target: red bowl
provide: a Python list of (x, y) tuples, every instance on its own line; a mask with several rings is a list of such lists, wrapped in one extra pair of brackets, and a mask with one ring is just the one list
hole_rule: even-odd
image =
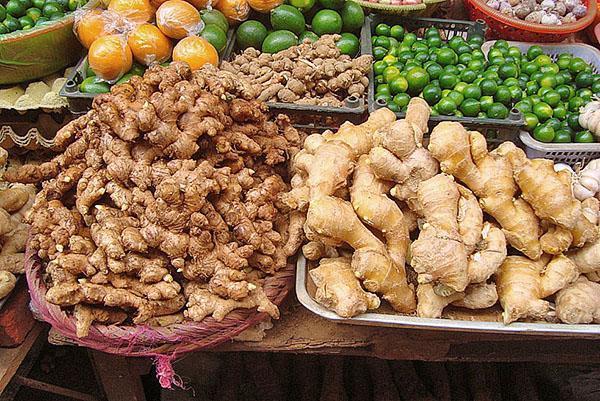
[(597, 5), (596, 0), (585, 0), (584, 3), (588, 8), (587, 14), (582, 18), (575, 22), (558, 26), (554, 25), (546, 25), (530, 23), (513, 17), (509, 17), (486, 5), (484, 0), (465, 0), (465, 5), (469, 13), (471, 20), (483, 19), (489, 27), (487, 35), (496, 39), (502, 39), (518, 41), (535, 42), (559, 42), (563, 40), (573, 33), (581, 31), (590, 25), (594, 21), (597, 11)]

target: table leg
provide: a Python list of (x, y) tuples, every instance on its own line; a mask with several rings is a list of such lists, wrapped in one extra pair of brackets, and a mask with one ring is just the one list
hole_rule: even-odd
[(141, 376), (142, 372), (134, 359), (126, 357), (91, 350), (90, 355), (98, 381), (103, 388), (107, 401), (120, 401), (124, 400), (133, 401), (146, 401)]

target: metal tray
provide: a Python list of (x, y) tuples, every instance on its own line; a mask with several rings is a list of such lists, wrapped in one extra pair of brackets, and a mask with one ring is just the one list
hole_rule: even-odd
[(307, 260), (299, 254), (296, 267), (296, 295), (301, 304), (312, 312), (322, 317), (339, 323), (361, 325), (387, 327), (453, 331), (529, 335), (538, 335), (600, 338), (600, 324), (580, 325), (557, 324), (551, 323), (512, 323), (508, 325), (495, 321), (463, 320), (422, 318), (412, 316), (389, 313), (373, 312), (365, 313), (352, 318), (343, 318), (319, 304), (312, 297), (309, 285), (314, 285), (309, 278)]

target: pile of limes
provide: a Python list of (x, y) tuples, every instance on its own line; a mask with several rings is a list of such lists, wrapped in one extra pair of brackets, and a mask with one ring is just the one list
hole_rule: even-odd
[[(319, 36), (327, 34), (341, 34), (341, 38), (336, 44), (343, 54), (354, 56), (360, 51), (360, 42), (355, 33), (359, 32), (364, 21), (364, 12), (359, 4), (350, 0), (318, 0), (318, 5), (315, 0), (289, 0), (289, 4), (283, 4), (271, 10), (268, 21), (250, 20), (243, 22), (236, 31), (236, 44), (239, 49), (252, 47), (267, 53), (275, 53), (301, 43), (305, 38), (315, 42)], [(306, 26), (309, 21), (311, 26)]]
[(432, 115), (502, 119), (508, 118), (510, 108), (515, 107), (523, 113), (529, 130), (537, 140), (548, 142), (589, 142), (594, 140), (589, 132), (582, 130), (578, 123), (578, 108), (590, 101), (593, 94), (600, 93), (600, 75), (593, 74), (590, 66), (581, 59), (567, 54), (561, 54), (555, 63), (539, 46), (531, 46), (526, 54), (521, 54), (520, 48), (510, 46), (505, 40), (497, 40), (486, 57), (481, 50), (483, 38), (477, 35), (467, 37), (454, 36), (448, 41), (443, 40), (437, 29), (432, 27), (425, 30), (423, 39), (397, 25), (378, 24), (372, 37), (375, 81), (375, 99), (384, 99), (392, 111), (405, 111), (411, 96), (422, 96), (432, 107)]
[(66, 13), (73, 11), (87, 3), (87, 0), (8, 0), (5, 5), (0, 4), (0, 34), (4, 34), (21, 30), (28, 30), (45, 23), (63, 18)]

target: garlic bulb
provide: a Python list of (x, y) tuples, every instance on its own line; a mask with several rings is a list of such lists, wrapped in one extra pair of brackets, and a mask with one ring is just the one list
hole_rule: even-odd
[(525, 21), (535, 23), (540, 23), (542, 18), (545, 14), (545, 12), (543, 11), (532, 11), (525, 19)]
[(582, 170), (574, 176), (573, 185), (573, 194), (577, 199), (582, 200), (592, 197), (597, 194), (600, 189), (600, 158), (592, 161)]
[(587, 7), (581, 4), (579, 4), (574, 7), (572, 11), (573, 15), (577, 18), (581, 18), (585, 16), (587, 12)]
[(581, 127), (590, 130), (594, 136), (599, 137), (600, 135), (600, 101), (592, 101), (583, 107), (579, 109), (580, 114), (578, 120)]
[(553, 14), (546, 14), (541, 17), (541, 24), (546, 25), (559, 25), (562, 23), (561, 22), (557, 15)]
[(486, 4), (490, 7), (496, 10), (498, 10), (500, 6), (500, 2), (497, 0), (488, 0)]

